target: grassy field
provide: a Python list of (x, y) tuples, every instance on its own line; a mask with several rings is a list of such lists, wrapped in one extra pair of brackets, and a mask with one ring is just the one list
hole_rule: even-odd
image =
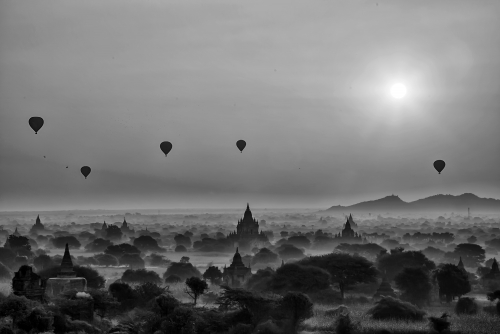
[[(489, 334), (500, 333), (500, 316), (493, 316), (482, 311), (475, 315), (455, 315), (453, 310), (454, 304), (448, 306), (444, 306), (426, 308), (427, 316), (440, 316), (444, 311), (451, 315), (450, 322), (452, 323), (451, 328), (451, 333), (476, 334)], [(359, 305), (349, 306), (350, 314), (353, 321), (361, 323), (361, 333), (376, 333), (383, 329), (389, 330), (392, 334), (403, 333), (407, 334), (420, 333), (430, 333), (427, 318), (423, 321), (409, 322), (400, 320), (382, 321), (372, 320), (366, 313), (368, 309), (373, 305)], [(314, 311), (315, 315), (304, 323), (304, 330), (300, 333), (307, 334), (334, 333), (334, 326), (335, 318), (331, 317), (325, 316), (325, 311), (332, 308), (332, 306), (316, 305)], [(494, 304), (480, 302), (481, 306), (489, 306)]]

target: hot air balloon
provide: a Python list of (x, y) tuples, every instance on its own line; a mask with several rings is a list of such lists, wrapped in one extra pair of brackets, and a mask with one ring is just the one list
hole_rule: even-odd
[(172, 145), (169, 141), (165, 141), (161, 143), (160, 146), (161, 149), (165, 155), (166, 157), (169, 152), (170, 152), (172, 148)]
[(441, 172), (445, 167), (445, 162), (442, 160), (436, 160), (433, 165), (434, 165), (434, 168), (439, 172), (437, 173), (441, 174)]
[(243, 140), (238, 140), (236, 144), (236, 145), (240, 151), (241, 152), (243, 151), (246, 146), (246, 142)]
[(29, 120), (30, 127), (35, 131), (35, 135), (40, 130), (44, 123), (44, 120), (40, 117), (31, 117)]
[(84, 166), (81, 168), (81, 172), (84, 176), (85, 178), (85, 180), (90, 173), (91, 171), (91, 168), (87, 166)]

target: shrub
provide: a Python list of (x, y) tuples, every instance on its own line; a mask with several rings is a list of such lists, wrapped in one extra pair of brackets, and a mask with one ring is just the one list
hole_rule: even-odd
[(291, 319), (292, 331), (295, 332), (299, 324), (303, 321), (313, 316), (313, 304), (308, 296), (302, 293), (298, 292), (288, 292), (283, 298), (281, 302), (281, 307), (289, 319)]
[(425, 312), (419, 309), (411, 303), (401, 301), (397, 299), (390, 297), (385, 297), (376, 302), (375, 306), (368, 310), (367, 314), (371, 315), (372, 318), (376, 320), (396, 319), (407, 320), (422, 320), (425, 314)]
[(162, 328), (165, 333), (178, 334), (196, 334), (195, 325), (195, 318), (193, 310), (189, 308), (183, 307), (177, 307), (172, 314), (168, 316), (166, 321), (162, 323)]
[(153, 308), (154, 311), (162, 316), (167, 316), (173, 312), (179, 305), (180, 307), (180, 302), (170, 294), (163, 294), (155, 298), (155, 302), (156, 302), (155, 306)]
[(448, 331), (451, 324), (447, 319), (448, 315), (445, 313), (440, 317), (429, 317), (429, 325), (430, 329), (436, 332), (440, 333), (446, 331)]
[(361, 326), (359, 322), (353, 322), (349, 315), (350, 314), (343, 314), (341, 313), (337, 318), (334, 324), (335, 332), (337, 334), (350, 334), (355, 332), (361, 328)]
[(455, 313), (458, 314), (466, 314), (470, 315), (477, 314), (478, 310), (478, 306), (474, 298), (468, 297), (463, 297), (458, 300), (456, 305), (455, 308)]

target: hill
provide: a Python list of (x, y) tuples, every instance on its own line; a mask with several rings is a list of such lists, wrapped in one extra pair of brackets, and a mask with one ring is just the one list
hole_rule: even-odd
[(480, 212), (484, 213), (489, 212), (500, 212), (500, 200), (489, 198), (482, 198), (470, 193), (466, 193), (458, 196), (450, 195), (444, 195), (440, 194), (411, 202), (406, 202), (395, 195), (387, 196), (380, 199), (358, 203), (350, 206), (333, 206), (322, 212), (340, 212), (338, 211), (379, 213), (392, 212), (441, 212), (445, 211), (460, 212), (467, 212), (467, 207), (476, 213)]

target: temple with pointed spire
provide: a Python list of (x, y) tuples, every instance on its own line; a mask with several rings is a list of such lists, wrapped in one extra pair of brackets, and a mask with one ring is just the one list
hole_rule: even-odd
[(14, 232), (13, 235), (16, 236), (20, 236), (22, 235), (18, 232), (18, 228), (16, 227)]
[(135, 230), (129, 227), (127, 222), (124, 216), (124, 219), (122, 223), (121, 229), (122, 233), (128, 236), (132, 236), (135, 235)]
[(499, 283), (500, 283), (500, 271), (498, 263), (496, 259), (497, 258), (494, 258), (492, 264), (490, 272), (482, 277), (483, 280), (490, 281), (495, 281)]
[(269, 242), (267, 237), (262, 230), (259, 233), (259, 223), (253, 216), (248, 203), (242, 219), (237, 222), (236, 230), (232, 232), (227, 235), (227, 239), (228, 239), (234, 242), (235, 246), (243, 247), (247, 248), (253, 241), (258, 242), (267, 243)]
[(231, 287), (239, 287), (243, 285), (252, 275), (250, 267), (246, 267), (243, 262), (240, 254), (238, 248), (236, 248), (236, 251), (233, 257), (232, 264), (228, 267), (225, 266), (223, 270), (223, 279), (224, 283)]
[(36, 220), (35, 224), (31, 227), (30, 232), (31, 233), (35, 233), (44, 231), (45, 229), (44, 225), (41, 222), (39, 215), (38, 215), (36, 219)]
[(460, 255), (459, 263), (457, 265), (458, 268), (465, 271), (465, 267), (462, 260), (461, 256)]
[(70, 245), (66, 244), (64, 254), (61, 263), (60, 270), (56, 278), (48, 278), (46, 286), (46, 295), (51, 297), (59, 295), (66, 291), (75, 290), (79, 292), (86, 291), (87, 283), (86, 279), (83, 277), (78, 277), (74, 269), (73, 264), (69, 250), (69, 246)]
[(382, 281), (379, 287), (373, 297), (375, 299), (377, 299), (389, 296), (394, 298), (398, 298), (395, 292), (388, 281), (385, 274), (383, 275)]
[(346, 218), (346, 222), (343, 227), (343, 230), (334, 236), (335, 241), (342, 243), (365, 243), (368, 241), (360, 234), (355, 232), (353, 228), (353, 226), (357, 226), (353, 219), (351, 214)]

